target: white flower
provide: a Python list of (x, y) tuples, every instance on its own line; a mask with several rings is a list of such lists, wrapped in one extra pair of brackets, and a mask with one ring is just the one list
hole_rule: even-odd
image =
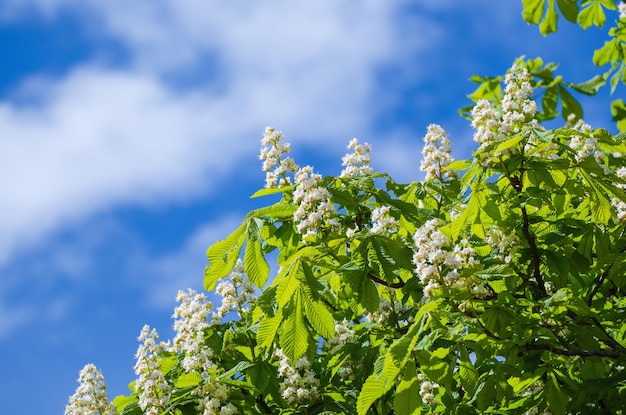
[(325, 188), (321, 186), (322, 176), (313, 172), (312, 166), (306, 166), (298, 170), (295, 177), (297, 186), (293, 194), (293, 198), (294, 203), (299, 203), (299, 207), (294, 214), (297, 232), (304, 236), (304, 242), (309, 238), (314, 237), (328, 225), (334, 229), (339, 229), (339, 223), (333, 217), (336, 213), (336, 209), (331, 203), (331, 196), (329, 191)]
[(620, 2), (619, 6), (618, 4), (619, 18), (622, 19), (626, 19), (626, 3), (622, 2)]
[(275, 349), (273, 353), (272, 358), (280, 360), (279, 364), (278, 373), (282, 380), (279, 389), (281, 395), (289, 405), (296, 406), (305, 402), (314, 400), (319, 397), (318, 389), (319, 381), (316, 377), (314, 372), (310, 369), (310, 362), (304, 357), (299, 359), (296, 365), (292, 365), (287, 357), (281, 349)]
[(93, 364), (86, 364), (80, 372), (78, 381), (79, 385), (74, 394), (69, 399), (69, 403), (66, 407), (65, 411), (65, 415), (113, 415), (117, 413), (113, 404), (109, 402), (106, 391), (106, 385), (103, 376)]
[(373, 233), (379, 233), (388, 232), (393, 233), (397, 232), (397, 222), (395, 218), (389, 215), (390, 207), (388, 206), (382, 206), (378, 208), (375, 208), (372, 212), (371, 218), (372, 222), (372, 227), (370, 231)]
[(454, 159), (451, 154), (451, 149), (450, 142), (445, 131), (438, 125), (432, 124), (427, 127), (427, 133), (424, 137), (424, 146), (422, 150), (423, 157), (420, 168), (421, 170), (426, 172), (426, 181), (435, 179), (456, 178), (456, 172), (450, 170), (446, 172), (445, 168), (452, 163)]
[(485, 241), (491, 246), (492, 251), (496, 257), (502, 259), (505, 263), (509, 263), (519, 248), (519, 238), (514, 234), (505, 235), (503, 231), (498, 228), (492, 228), (488, 230), (487, 229)]
[(177, 334), (174, 339), (174, 348), (176, 352), (181, 352), (185, 354), (182, 365), (187, 372), (195, 371), (201, 374), (213, 365), (211, 359), (213, 355), (213, 351), (204, 344), (203, 338), (205, 329), (209, 327), (207, 320), (212, 308), (212, 304), (206, 300), (205, 294), (197, 293), (190, 288), (187, 292), (179, 291), (177, 296), (177, 300), (180, 304), (175, 310), (173, 317), (175, 318), (174, 327)]
[(136, 354), (136, 363), (134, 367), (135, 372), (138, 377), (135, 384), (135, 390), (139, 397), (139, 406), (143, 410), (145, 415), (157, 415), (164, 411), (169, 399), (172, 389), (161, 372), (158, 362), (158, 355), (167, 349), (168, 345), (164, 343), (158, 343), (159, 336), (155, 329), (150, 330), (149, 326), (145, 325), (142, 329), (139, 339), (141, 342)]
[(372, 174), (373, 170), (371, 166), (371, 157), (370, 159), (371, 146), (367, 143), (360, 145), (355, 137), (349, 143), (348, 148), (354, 150), (353, 153), (346, 154), (342, 159), (342, 166), (345, 166), (340, 175), (340, 177), (352, 177)]
[(290, 153), (290, 144), (282, 142), (284, 137), (282, 132), (278, 131), (271, 127), (266, 127), (264, 135), (261, 141), (263, 146), (261, 149), (259, 159), (263, 161), (262, 169), (266, 174), (266, 188), (283, 187), (291, 184), (291, 179), (287, 174), (296, 172), (298, 168), (294, 160), (289, 157), (283, 157)]
[(423, 292), (426, 297), (431, 296), (435, 289), (444, 286), (459, 289), (467, 289), (477, 295), (483, 295), (487, 292), (476, 282), (468, 282), (466, 278), (462, 278), (462, 270), (477, 264), (474, 250), (465, 239), (452, 246), (446, 236), (437, 229), (438, 220), (434, 219), (428, 221), (414, 233), (415, 252), (413, 256), (414, 270), (420, 281), (424, 285)]

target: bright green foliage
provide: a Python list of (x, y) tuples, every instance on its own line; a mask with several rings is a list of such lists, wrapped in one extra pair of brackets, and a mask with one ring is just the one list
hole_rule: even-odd
[[(157, 368), (169, 387), (155, 396), (168, 396), (163, 413), (185, 415), (208, 414), (339, 414), (362, 415), (397, 414), (626, 414), (626, 133), (614, 135), (603, 129), (593, 129), (582, 121), (583, 111), (572, 92), (594, 95), (608, 80), (604, 75), (579, 84), (567, 83), (555, 74), (556, 65), (538, 60), (518, 60), (504, 77), (472, 77), (479, 86), (469, 97), (477, 104), (462, 111), (473, 123), (478, 148), (469, 159), (450, 162), (449, 151), (434, 127), (427, 135), (422, 169), (431, 168), (428, 180), (397, 184), (388, 174), (371, 172), (359, 165), (359, 173), (319, 178), (297, 171), (294, 182), (284, 176), (280, 186), (258, 191), (252, 197), (273, 199), (274, 204), (251, 211), (230, 235), (208, 248), (204, 287), (230, 299), (198, 334), (188, 335), (187, 349), (159, 348)], [(616, 8), (609, 0), (524, 0), (524, 17), (547, 33), (556, 29), (556, 10), (582, 25), (604, 23), (604, 9)], [(133, 381), (130, 396), (114, 399), (119, 414), (149, 414), (139, 406), (142, 400)], [(620, 129), (624, 129), (626, 106), (618, 99), (611, 109)], [(540, 124), (562, 114), (564, 127), (548, 130)], [(623, 54), (611, 55), (597, 63), (623, 67)], [(205, 363), (190, 351), (195, 335), (200, 337)], [(252, 298), (250, 284), (256, 287), (258, 298)], [(229, 310), (238, 316), (220, 320)], [(273, 269), (266, 258), (275, 258)]]
[[(173, 387), (168, 413), (197, 414), (198, 395), (191, 393), (210, 378), (229, 386), (228, 400), (240, 414), (425, 414), (542, 413), (563, 414), (623, 413), (626, 406), (626, 277), (626, 238), (625, 234), (626, 200), (626, 134), (614, 136), (602, 129), (592, 130), (580, 122), (549, 131), (536, 122), (556, 113), (553, 103), (544, 101), (543, 110), (514, 123), (511, 131), (476, 151), (471, 159), (452, 163), (435, 180), (400, 184), (384, 173), (324, 178), (320, 183), (330, 193), (339, 226), (322, 225), (313, 237), (304, 238), (297, 232), (295, 185), (261, 191), (254, 196), (281, 197), (274, 205), (252, 211), (231, 235), (209, 248), (205, 284), (208, 290), (232, 271), (240, 258), (250, 280), (262, 294), (237, 320), (211, 325), (203, 337), (213, 352), (214, 370), (207, 379), (181, 369), (183, 354), (164, 353), (161, 362), (162, 371)], [(578, 108), (564, 87), (581, 91), (596, 88), (596, 81), (574, 87), (553, 77), (554, 66), (535, 60), (516, 62), (516, 77), (531, 72), (535, 88), (555, 89), (565, 108)], [(506, 115), (502, 87), (486, 79), (474, 98), (490, 97), (494, 109)], [(116, 399), (121, 414), (141, 414), (136, 397)], [(395, 228), (375, 230), (374, 218), (384, 205)], [(302, 400), (287, 390), (287, 386), (308, 376), (310, 391), (301, 385)], [(275, 251), (279, 269), (272, 275), (264, 257)], [(428, 239), (415, 237), (429, 227)]]

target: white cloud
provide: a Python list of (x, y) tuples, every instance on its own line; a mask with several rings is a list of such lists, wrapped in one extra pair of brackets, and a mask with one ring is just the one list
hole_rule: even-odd
[[(83, 2), (42, 0), (30, 2), (53, 19), (56, 10), (83, 10), (87, 24), (101, 24), (108, 34), (130, 45), (132, 65), (115, 69), (87, 62), (77, 65), (61, 79), (34, 77), (24, 83), (13, 98), (0, 103), (0, 135), (3, 141), (0, 157), (0, 174), (7, 179), (0, 186), (4, 196), (0, 203), (0, 262), (8, 259), (17, 247), (37, 242), (43, 236), (65, 224), (121, 204), (163, 203), (213, 189), (217, 182), (224, 180), (242, 155), (254, 156), (263, 127), (268, 123), (286, 131), (291, 141), (304, 140), (339, 150), (349, 138), (367, 130), (377, 110), (376, 70), (380, 64), (399, 63), (429, 42), (405, 42), (402, 36), (402, 21), (394, 5), (372, 1), (339, 3), (326, 1), (297, 4), (285, 1), (254, 3), (244, 7), (229, 3), (142, 1), (122, 4), (108, 1)], [(182, 70), (206, 52), (211, 54), (218, 76), (192, 90), (181, 91), (167, 82), (173, 71)]]

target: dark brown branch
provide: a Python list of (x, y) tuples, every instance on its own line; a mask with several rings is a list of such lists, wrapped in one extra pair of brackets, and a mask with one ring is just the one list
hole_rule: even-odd
[(592, 317), (592, 321), (598, 329), (600, 329), (603, 333), (606, 338), (603, 342), (614, 349), (618, 350), (622, 349), (623, 351), (623, 347), (609, 334), (601, 323), (596, 317)]
[(263, 409), (265, 413), (271, 414), (272, 412), (271, 408), (268, 405), (265, 401), (263, 395), (261, 394), (255, 398), (256, 403)]
[(380, 278), (368, 273), (368, 278), (373, 281), (387, 287), (394, 288), (401, 288), (405, 286), (405, 282), (400, 278), (398, 278), (400, 282), (394, 283), (390, 283)]
[(620, 357), (620, 351), (612, 349), (608, 350), (603, 349), (597, 350), (584, 350), (572, 348), (561, 348), (545, 343), (532, 343), (530, 344), (526, 344), (522, 346), (522, 351), (537, 350), (547, 350), (559, 355), (568, 356), (574, 356), (589, 357), (593, 356), (602, 357), (616, 358)]
[[(613, 265), (613, 263), (607, 267), (607, 268), (600, 276), (596, 282), (592, 290), (587, 298), (587, 305), (589, 305), (590, 306), (592, 302), (594, 297), (597, 293), (601, 287), (606, 278), (607, 278), (610, 271)], [(619, 251), (619, 253), (622, 253), (626, 252), (626, 247), (622, 247)]]
[(545, 288), (545, 284), (542, 277), (540, 269), (541, 260), (535, 237), (530, 230), (530, 221), (525, 206), (521, 207), (523, 223), (522, 226), (522, 232), (528, 243), (532, 256), (529, 273), (533, 276), (535, 282), (533, 286), (534, 291), (539, 295), (539, 298), (543, 298), (548, 296)]

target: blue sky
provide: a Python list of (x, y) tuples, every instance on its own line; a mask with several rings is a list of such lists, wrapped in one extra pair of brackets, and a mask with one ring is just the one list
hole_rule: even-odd
[[(591, 53), (607, 37), (601, 29), (584, 32), (561, 21), (561, 33), (544, 38), (522, 21), (520, 1), (457, 0), (391, 1), (305, 1), (227, 2), (191, 0), (138, 0), (123, 2), (104, 0), (2, 0), (0, 8), (0, 138), (0, 355), (2, 359), (0, 402), (3, 413), (61, 414), (83, 364), (92, 362), (103, 371), (111, 397), (128, 391), (139, 330), (146, 323), (157, 328), (164, 338), (171, 337), (171, 316), (177, 289), (201, 288), (206, 248), (234, 228), (248, 210), (265, 202), (248, 197), (265, 183), (258, 158), (259, 141), (267, 124), (284, 132), (299, 165), (312, 164), (322, 174), (338, 174), (347, 143), (354, 136), (373, 145), (373, 166), (403, 181), (419, 179), (421, 139), (429, 123), (439, 123), (449, 132), (457, 157), (467, 157), (474, 147), (468, 122), (457, 115), (474, 86), (467, 79), (473, 74), (496, 75), (503, 73), (516, 57), (524, 55), (558, 62), (566, 80), (580, 82), (594, 75)], [(588, 103), (585, 119), (593, 125), (613, 128), (606, 113), (609, 91)]]

